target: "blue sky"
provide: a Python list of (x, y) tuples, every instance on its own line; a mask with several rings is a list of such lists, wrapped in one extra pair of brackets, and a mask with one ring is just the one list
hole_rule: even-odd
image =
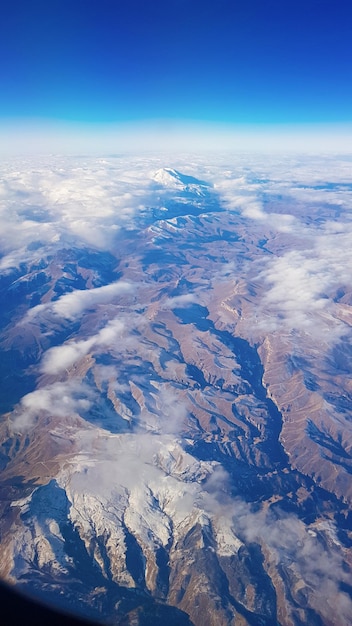
[(19, 124), (35, 127), (45, 124), (65, 123), (82, 128), (127, 124), (129, 128), (147, 123), (179, 124), (218, 125), (240, 128), (278, 128), (282, 125), (348, 124), (352, 122), (352, 8), (349, 0), (149, 0), (31, 0), (6, 0), (1, 19), (0, 54), (4, 61), (1, 73), (0, 124), (3, 128)]

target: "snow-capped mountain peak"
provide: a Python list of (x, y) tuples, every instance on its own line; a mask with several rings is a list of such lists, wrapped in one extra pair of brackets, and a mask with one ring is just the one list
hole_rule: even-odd
[(160, 185), (172, 189), (177, 189), (192, 192), (198, 195), (204, 195), (205, 191), (210, 185), (206, 182), (178, 171), (172, 168), (161, 168), (154, 173), (153, 180)]

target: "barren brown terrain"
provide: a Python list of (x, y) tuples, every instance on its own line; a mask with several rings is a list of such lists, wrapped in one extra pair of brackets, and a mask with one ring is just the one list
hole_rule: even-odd
[[(106, 624), (281, 625), (346, 626), (350, 625), (352, 564), (351, 291), (348, 264), (348, 228), (342, 214), (352, 197), (349, 190), (330, 197), (305, 180), (308, 170), (297, 164), (294, 181), (286, 179), (283, 164), (259, 164), (239, 160), (229, 166), (183, 165), (186, 172), (138, 163), (137, 199), (146, 203), (123, 218), (114, 231), (107, 210), (105, 244), (70, 237), (35, 246), (14, 266), (4, 252), (0, 285), (2, 301), (1, 544), (1, 578), (56, 605)], [(133, 175), (111, 159), (113, 175), (123, 180), (126, 203), (132, 202)], [(60, 200), (59, 211), (68, 210), (69, 200)], [(96, 215), (93, 210), (88, 222), (94, 232)], [(302, 189), (311, 189), (311, 198), (303, 198)], [(275, 172), (269, 181), (265, 167)]]

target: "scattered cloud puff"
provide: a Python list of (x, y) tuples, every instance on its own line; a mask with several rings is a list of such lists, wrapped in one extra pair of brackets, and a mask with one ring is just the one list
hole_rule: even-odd
[(18, 406), (12, 415), (10, 424), (12, 429), (16, 432), (23, 432), (34, 425), (38, 414), (47, 413), (53, 416), (64, 418), (73, 413), (80, 413), (88, 410), (91, 405), (93, 397), (93, 392), (89, 387), (80, 382), (73, 380), (65, 382), (56, 382), (50, 385), (42, 387), (24, 396), (21, 400)]
[(173, 309), (177, 308), (190, 306), (195, 303), (198, 303), (199, 300), (196, 294), (190, 293), (166, 299), (163, 304), (163, 308), (168, 309)]
[(125, 325), (120, 319), (116, 318), (107, 323), (97, 334), (83, 340), (77, 341), (72, 341), (49, 349), (44, 355), (41, 366), (41, 371), (46, 374), (55, 375), (71, 367), (88, 354), (92, 350), (110, 346), (116, 342), (122, 335)]
[(54, 314), (69, 320), (73, 320), (80, 317), (86, 310), (101, 304), (105, 304), (110, 302), (115, 298), (120, 295), (133, 292), (136, 286), (129, 282), (121, 280), (101, 287), (83, 290), (73, 290), (72, 292), (62, 295), (58, 300), (45, 304), (38, 305), (30, 309), (27, 314), (25, 321), (32, 319), (44, 312), (52, 311)]

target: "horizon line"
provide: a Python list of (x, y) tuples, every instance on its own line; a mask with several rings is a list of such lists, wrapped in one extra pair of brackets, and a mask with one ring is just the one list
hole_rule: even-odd
[(17, 119), (0, 120), (0, 156), (64, 153), (68, 155), (87, 151), (91, 154), (114, 152), (183, 152), (187, 151), (218, 152), (238, 151), (279, 152), (327, 152), (352, 153), (352, 122), (307, 123), (241, 124), (222, 122), (207, 122), (196, 120), (151, 119), (131, 122), (80, 122), (52, 119), (25, 118)]

